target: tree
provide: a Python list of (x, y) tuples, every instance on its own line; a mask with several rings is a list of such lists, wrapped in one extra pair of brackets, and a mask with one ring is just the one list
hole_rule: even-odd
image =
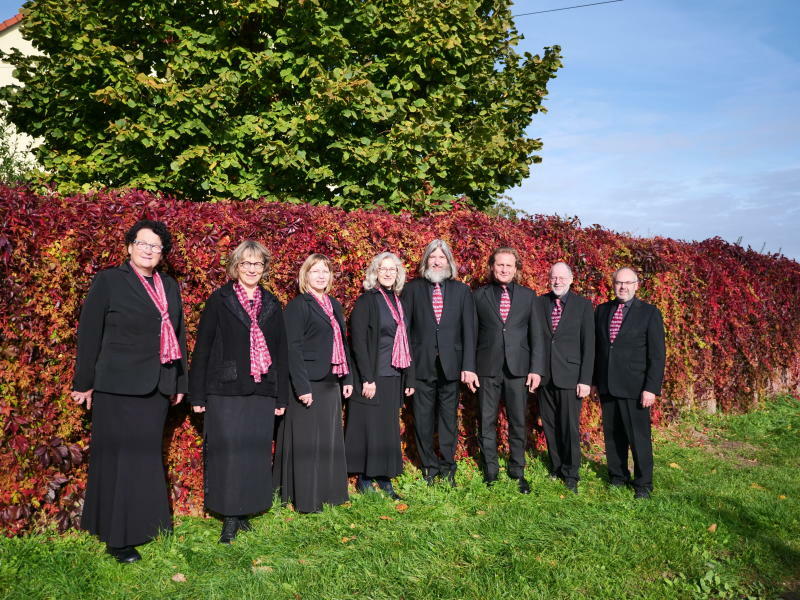
[(17, 185), (29, 182), (34, 178), (37, 166), (31, 152), (33, 145), (33, 141), (25, 138), (28, 136), (19, 136), (14, 125), (7, 123), (0, 109), (0, 184), (7, 185)]
[(542, 142), (525, 136), (525, 129), (542, 106), (548, 83), (561, 65), (560, 48), (547, 46), (541, 56), (521, 55), (513, 50), (520, 38), (505, 0), (96, 0), (37, 0), (26, 3), (22, 31), (43, 56), (6, 55), (22, 85), (0, 89), (0, 98), (9, 103), (9, 117), (22, 131), (44, 139), (37, 158), (63, 191), (79, 186), (134, 187), (182, 195), (197, 200), (250, 197), (337, 205), (349, 209), (372, 205), (423, 211), (454, 196), (467, 195), (478, 209), (490, 206), (498, 195), (527, 176)]

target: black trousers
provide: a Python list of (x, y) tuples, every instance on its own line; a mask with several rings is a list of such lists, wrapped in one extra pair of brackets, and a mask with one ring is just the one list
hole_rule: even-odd
[(505, 399), (506, 413), (508, 422), (510, 455), (508, 466), (508, 475), (512, 478), (524, 477), (526, 436), (526, 405), (528, 394), (525, 377), (513, 377), (504, 365), (503, 373), (495, 377), (480, 376), (480, 385), (478, 392), (481, 424), (479, 442), (484, 464), (486, 478), (495, 478), (499, 470), (497, 447), (497, 420), (501, 397)]
[(551, 465), (551, 474), (566, 480), (578, 481), (581, 458), (579, 422), (582, 405), (582, 400), (577, 397), (576, 388), (566, 389), (559, 388), (550, 382), (539, 388), (539, 400), (540, 414), (547, 444)]
[[(437, 358), (437, 379), (427, 381), (418, 381), (413, 397), (413, 408), (415, 423), (415, 438), (422, 466), (430, 474), (454, 472), (456, 470), (455, 453), (457, 438), (457, 414), (459, 381), (446, 379)], [(439, 448), (442, 458), (437, 457), (434, 447), (434, 430), (438, 415)]]
[(632, 483), (636, 490), (652, 491), (653, 457), (651, 433), (650, 409), (642, 407), (639, 398), (621, 398), (604, 394), (601, 398), (601, 404), (604, 436), (609, 477), (612, 484), (627, 484), (630, 480), (630, 472), (628, 466), (628, 449), (630, 448), (634, 463), (634, 476)]

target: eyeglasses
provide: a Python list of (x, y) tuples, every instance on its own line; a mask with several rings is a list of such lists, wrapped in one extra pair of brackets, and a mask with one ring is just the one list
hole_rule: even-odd
[(633, 280), (635, 281), (614, 281), (614, 285), (617, 286), (622, 285), (626, 285), (630, 286), (636, 284), (638, 284), (638, 280)]
[(560, 277), (551, 277), (550, 276), (549, 281), (553, 283), (559, 282), (563, 283), (568, 281), (571, 279), (568, 277), (558, 276)]
[(394, 273), (398, 272), (396, 267), (380, 267), (376, 270), (378, 270), (378, 272), (388, 274)]
[(152, 252), (156, 254), (160, 254), (163, 250), (163, 246), (156, 244), (151, 244), (144, 241), (136, 240), (133, 243), (136, 247), (143, 251), (148, 249)]
[(265, 262), (255, 262), (243, 261), (238, 264), (238, 267), (243, 269), (260, 271), (264, 270), (265, 266)]

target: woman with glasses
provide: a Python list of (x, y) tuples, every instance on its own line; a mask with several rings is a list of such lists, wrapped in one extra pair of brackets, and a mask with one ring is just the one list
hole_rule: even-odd
[(323, 504), (337, 505), (348, 501), (346, 466), (342, 425), (342, 395), (346, 398), (352, 394), (352, 378), (344, 319), (340, 303), (329, 295), (332, 284), (331, 261), (323, 254), (312, 254), (304, 262), (299, 271), (298, 283), (301, 293), (288, 304), (284, 313), (289, 345), (290, 375), (295, 398), (290, 401), (279, 429), (274, 468), (274, 477), (284, 503), (292, 503), (298, 512), (309, 513), (322, 511)]
[(365, 291), (357, 300), (351, 316), (352, 350), (357, 373), (356, 392), (349, 402), (345, 440), (348, 472), (358, 474), (357, 487), (362, 493), (371, 490), (374, 483), (395, 501), (401, 497), (393, 490), (391, 479), (401, 474), (403, 470), (399, 418), (404, 396), (412, 396), (414, 375), (406, 329), (407, 321), (398, 296), (404, 286), (406, 274), (402, 263), (394, 253), (385, 252), (376, 256), (367, 268), (363, 285)]
[(121, 563), (131, 563), (142, 559), (135, 547), (172, 528), (162, 456), (163, 429), (169, 405), (179, 403), (187, 390), (186, 343), (180, 290), (174, 279), (158, 271), (157, 267), (172, 248), (171, 237), (165, 225), (158, 221), (140, 220), (126, 232), (125, 243), (129, 259), (124, 264), (101, 271), (95, 276), (81, 311), (78, 332), (77, 358), (71, 395), (74, 401), (93, 411), (88, 478), (80, 527), (105, 541), (108, 553)]
[(272, 503), (272, 444), (275, 415), (283, 415), (289, 396), (288, 359), (286, 337), (282, 310), (278, 299), (261, 285), (267, 278), (270, 256), (266, 248), (258, 242), (246, 239), (230, 253), (227, 265), (228, 282), (208, 297), (200, 320), (189, 379), (190, 399), (194, 412), (204, 413), (205, 486), (205, 505), (208, 510), (222, 516), (223, 524), (219, 543), (230, 544), (239, 532), (251, 530), (247, 516), (268, 510)]

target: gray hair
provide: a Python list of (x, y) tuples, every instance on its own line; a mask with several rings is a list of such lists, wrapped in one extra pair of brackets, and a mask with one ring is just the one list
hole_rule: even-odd
[(400, 294), (405, 284), (406, 276), (406, 269), (398, 256), (390, 252), (382, 252), (373, 258), (366, 270), (363, 284), (364, 290), (370, 290), (378, 287), (378, 269), (384, 260), (391, 259), (397, 270), (396, 279), (393, 288), (394, 293)]
[(563, 265), (568, 270), (570, 277), (574, 278), (574, 274), (572, 268), (566, 262), (562, 261), (558, 261), (558, 262), (553, 263), (550, 268), (549, 273), (552, 273), (553, 268), (559, 265)]
[(426, 277), (427, 273), (427, 263), (430, 256), (435, 250), (440, 249), (443, 253), (448, 261), (451, 274), (450, 273), (450, 278), (454, 278), (458, 270), (457, 265), (453, 257), (452, 251), (449, 245), (444, 240), (438, 239), (433, 239), (427, 246), (421, 259), (418, 270), (421, 277)]
[(249, 253), (259, 256), (264, 264), (264, 269), (261, 280), (265, 282), (268, 278), (268, 273), (271, 260), (271, 255), (264, 245), (254, 240), (245, 240), (238, 245), (235, 249), (231, 251), (228, 257), (226, 268), (226, 273), (231, 280), (237, 280), (239, 275), (238, 272), (238, 266), (244, 259), (244, 254)]

